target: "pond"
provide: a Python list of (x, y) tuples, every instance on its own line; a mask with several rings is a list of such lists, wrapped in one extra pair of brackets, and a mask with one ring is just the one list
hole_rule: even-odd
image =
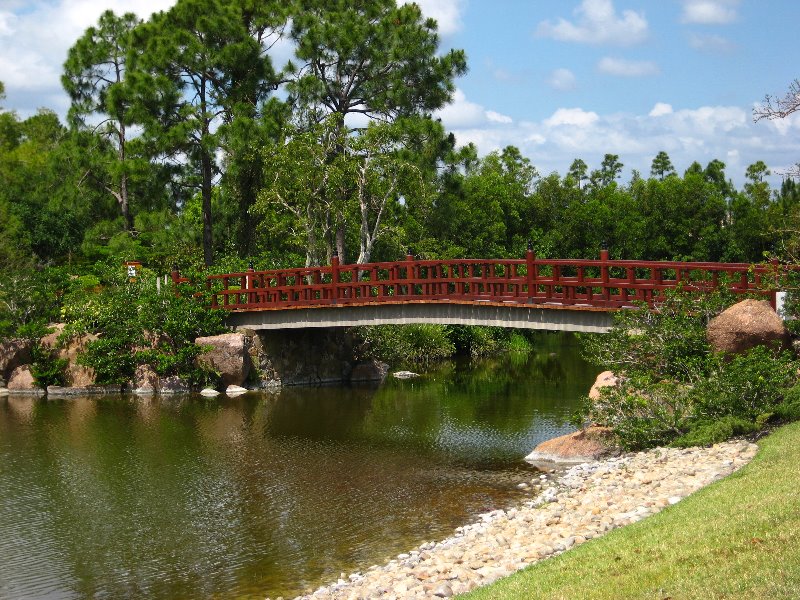
[(515, 486), (534, 472), (521, 458), (539, 442), (572, 430), (568, 419), (597, 372), (579, 357), (575, 338), (567, 334), (541, 334), (532, 353), (492, 360), (441, 364), (412, 380), (389, 379), (380, 387), (287, 388), (275, 393), (249, 393), (236, 398), (203, 399), (199, 396), (139, 398), (133, 396), (44, 400), (20, 397), (0, 398), (0, 598), (257, 598), (295, 595), (430, 541), (444, 538), (482, 512), (516, 503), (522, 494)]

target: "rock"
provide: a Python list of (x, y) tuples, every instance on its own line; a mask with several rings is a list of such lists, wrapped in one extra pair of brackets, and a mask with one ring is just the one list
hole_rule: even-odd
[(730, 307), (709, 322), (706, 333), (707, 340), (715, 351), (734, 354), (742, 353), (756, 346), (762, 345), (779, 349), (790, 348), (790, 336), (782, 320), (766, 301), (752, 300), (745, 300)]
[(233, 395), (239, 395), (248, 392), (248, 389), (237, 385), (230, 385), (226, 388), (225, 393), (230, 396)]
[(80, 388), (87, 388), (95, 385), (95, 373), (93, 369), (78, 364), (77, 360), (79, 355), (84, 352), (87, 344), (99, 338), (92, 334), (71, 338), (60, 343), (58, 339), (63, 332), (66, 324), (58, 323), (47, 326), (53, 331), (40, 339), (40, 345), (44, 348), (50, 349), (59, 358), (67, 361), (65, 376), (66, 383), (69, 387)]
[(352, 370), (350, 377), (350, 382), (363, 382), (376, 381), (380, 382), (384, 380), (388, 373), (389, 365), (377, 360), (371, 360), (367, 362), (357, 363)]
[(599, 374), (591, 388), (588, 395), (591, 400), (596, 401), (600, 399), (600, 390), (605, 387), (615, 387), (619, 382), (619, 378), (611, 371), (604, 371)]
[(188, 384), (177, 376), (168, 376), (170, 377), (165, 377), (160, 380), (160, 388), (159, 390), (161, 394), (173, 394), (188, 393), (190, 390)]
[(234, 385), (239, 386), (244, 383), (250, 371), (252, 365), (249, 352), (251, 342), (249, 337), (239, 332), (214, 336), (200, 337), (195, 340), (196, 344), (202, 346), (211, 346), (209, 350), (197, 357), (197, 365), (220, 373), (223, 385)]
[(57, 339), (63, 330), (64, 324), (57, 324), (53, 326), (55, 331), (40, 340), (40, 344), (53, 350), (58, 349), (58, 358), (68, 360), (66, 371), (66, 382), (69, 387), (84, 388), (95, 384), (95, 373), (93, 369), (78, 364), (77, 360), (79, 355), (84, 352), (88, 343), (99, 338), (92, 334), (75, 337), (65, 341), (59, 350)]
[(9, 381), (12, 373), (19, 366), (30, 364), (32, 359), (31, 354), (32, 343), (30, 340), (18, 339), (8, 339), (0, 343), (0, 379), (4, 381)]
[(23, 365), (16, 367), (10, 375), (7, 387), (10, 393), (19, 392), (38, 390), (35, 384), (34, 378), (32, 374), (30, 365)]
[(134, 394), (143, 395), (148, 395), (158, 393), (160, 383), (159, 378), (154, 369), (149, 365), (138, 365), (135, 372), (134, 377), (129, 386)]
[(40, 346), (54, 350), (58, 349), (58, 338), (63, 331), (66, 325), (63, 323), (56, 323), (54, 324), (49, 324), (48, 327), (52, 331), (40, 339)]
[(209, 388), (205, 388), (200, 391), (200, 395), (207, 397), (215, 397), (221, 394), (220, 393), (220, 392), (214, 389)]
[(8, 388), (4, 387), (0, 387), (0, 396), (5, 396), (9, 395), (9, 392)]
[(409, 371), (398, 371), (394, 373), (393, 372), (393, 376), (398, 379), (409, 379), (419, 377), (419, 374)]
[(451, 587), (448, 583), (442, 583), (436, 587), (433, 593), (434, 596), (444, 598), (453, 597), (453, 591)]
[(532, 462), (538, 461), (579, 463), (592, 461), (615, 452), (616, 450), (613, 446), (611, 429), (606, 427), (591, 426), (584, 429), (540, 443), (525, 459)]

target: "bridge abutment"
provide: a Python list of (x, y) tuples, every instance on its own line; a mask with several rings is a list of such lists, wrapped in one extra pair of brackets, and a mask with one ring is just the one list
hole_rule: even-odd
[(250, 355), (261, 385), (267, 387), (302, 385), (319, 385), (349, 382), (355, 363), (353, 336), (347, 328), (299, 328), (282, 330), (242, 330), (252, 337)]

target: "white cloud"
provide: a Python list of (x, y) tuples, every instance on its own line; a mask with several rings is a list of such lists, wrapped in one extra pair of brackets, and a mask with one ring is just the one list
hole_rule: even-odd
[(648, 24), (643, 14), (626, 9), (618, 16), (611, 0), (583, 0), (573, 13), (577, 19), (573, 23), (560, 17), (556, 22), (546, 21), (540, 22), (535, 33), (539, 36), (551, 38), (562, 41), (596, 44), (631, 45), (644, 41), (648, 34)]
[(508, 124), (513, 123), (513, 119), (506, 115), (489, 110), (485, 112), (486, 117), (490, 122)]
[(658, 67), (653, 61), (637, 61), (608, 57), (604, 57), (598, 63), (597, 67), (600, 72), (610, 75), (621, 77), (640, 77), (654, 75), (660, 72)]
[(547, 84), (553, 89), (559, 91), (571, 91), (576, 89), (577, 85), (577, 81), (575, 75), (568, 69), (562, 67), (551, 72), (547, 80)]
[(648, 116), (652, 117), (656, 117), (668, 115), (673, 113), (673, 109), (671, 105), (667, 103), (658, 102), (654, 106), (648, 115)]
[(626, 169), (624, 177), (628, 177), (632, 168), (647, 174), (654, 156), (661, 150), (666, 151), (680, 173), (696, 160), (704, 165), (715, 158), (727, 164), (726, 174), (738, 185), (743, 184), (745, 167), (761, 159), (779, 172), (793, 161), (800, 160), (800, 113), (778, 122), (752, 122), (751, 107), (725, 106), (706, 106), (678, 109), (665, 102), (657, 102), (648, 113), (639, 115), (626, 113), (602, 114), (581, 107), (559, 108), (548, 117), (536, 122), (522, 121), (511, 123), (489, 120), (485, 107), (469, 102), (461, 93), (458, 100), (462, 126), (443, 118), (446, 127), (455, 133), (459, 144), (474, 143), (482, 155), (514, 144), (530, 159), (542, 174), (556, 171), (563, 175), (575, 158), (583, 158), (591, 168), (598, 168), (605, 153), (618, 154)]
[(458, 32), (462, 27), (462, 13), (466, 0), (403, 0), (400, 4), (406, 4), (412, 1), (419, 5), (424, 15), (437, 21), (439, 33), (446, 36)]
[(738, 18), (737, 9), (740, 0), (684, 0), (682, 19), (683, 23), (714, 25), (731, 23)]
[(507, 125), (513, 123), (513, 119), (509, 116), (492, 110), (486, 110), (482, 105), (469, 101), (462, 90), (456, 89), (451, 103), (435, 113), (436, 117), (440, 118), (447, 128), (452, 129), (485, 126), (493, 124)]
[(169, 8), (176, 0), (108, 0), (102, 3), (91, 0), (57, 0), (53, 2), (20, 3), (5, 10), (0, 13), (0, 45), (3, 49), (0, 59), (0, 80), (5, 83), (8, 98), (5, 106), (17, 107), (22, 115), (32, 113), (37, 106), (47, 106), (61, 112), (66, 112), (67, 100), (61, 90), (60, 77), (67, 51), (89, 26), (95, 24), (103, 11), (109, 9), (118, 14), (133, 12), (144, 18), (157, 11)]
[(714, 34), (705, 35), (693, 33), (689, 36), (689, 46), (700, 51), (713, 53), (724, 54), (729, 53), (735, 49), (735, 44), (726, 37)]
[(7, 11), (2, 11), (0, 14), (0, 36), (9, 36), (13, 34), (15, 30), (16, 22), (17, 18), (15, 14)]
[(600, 119), (596, 112), (586, 111), (580, 108), (559, 108), (554, 114), (542, 122), (548, 127), (553, 128), (561, 126), (570, 126), (585, 127), (595, 123)]

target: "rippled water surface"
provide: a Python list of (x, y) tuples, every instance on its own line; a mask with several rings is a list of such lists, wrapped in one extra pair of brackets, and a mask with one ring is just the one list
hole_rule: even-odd
[(250, 393), (240, 397), (208, 400), (200, 397), (37, 400), (18, 397), (0, 398), (0, 598), (246, 598), (295, 594), (428, 541), (445, 537), (483, 511), (513, 503), (519, 497), (515, 485), (531, 472), (521, 458), (538, 442), (570, 430), (567, 418), (592, 381), (594, 370), (579, 359), (572, 336), (550, 334), (539, 337), (535, 353), (479, 363), (451, 363), (408, 382), (391, 379), (379, 388), (290, 388), (274, 394)]

